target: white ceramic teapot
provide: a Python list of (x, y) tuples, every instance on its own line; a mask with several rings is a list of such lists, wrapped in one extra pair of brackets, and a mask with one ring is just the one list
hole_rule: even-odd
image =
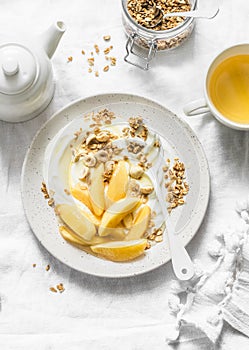
[(45, 32), (38, 37), (21, 42), (13, 42), (0, 45), (0, 120), (11, 122), (22, 122), (33, 118), (43, 111), (50, 102), (53, 96), (55, 87), (53, 79), (52, 65), (50, 60), (53, 55), (62, 36), (65, 30), (65, 24), (62, 22), (56, 22)]

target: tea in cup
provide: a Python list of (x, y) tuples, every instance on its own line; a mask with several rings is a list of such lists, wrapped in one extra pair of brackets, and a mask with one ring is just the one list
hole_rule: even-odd
[(232, 128), (242, 130), (249, 130), (249, 44), (243, 44), (241, 45), (233, 46), (224, 51), (214, 59), (209, 68), (206, 76), (204, 89), (205, 99), (198, 100), (190, 103), (184, 107), (184, 111), (187, 116), (199, 115), (210, 111), (220, 122)]

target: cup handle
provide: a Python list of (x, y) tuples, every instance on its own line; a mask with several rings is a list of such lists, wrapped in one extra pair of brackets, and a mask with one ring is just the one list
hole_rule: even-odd
[(207, 104), (205, 99), (198, 99), (200, 100), (193, 101), (184, 106), (183, 110), (187, 117), (195, 116), (209, 112), (210, 112), (210, 110)]

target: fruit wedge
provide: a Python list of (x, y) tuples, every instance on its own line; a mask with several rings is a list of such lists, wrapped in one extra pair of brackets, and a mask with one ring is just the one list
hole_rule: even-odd
[(137, 213), (134, 218), (133, 225), (130, 230), (126, 237), (126, 240), (133, 240), (141, 238), (146, 231), (148, 227), (151, 216), (151, 208), (147, 205), (146, 205), (140, 209)]
[(107, 238), (95, 236), (90, 240), (92, 241), (87, 241), (80, 237), (76, 234), (69, 228), (65, 226), (60, 226), (59, 229), (60, 233), (65, 240), (72, 244), (74, 244), (86, 246), (103, 243), (107, 242)]
[(126, 215), (123, 220), (122, 223), (123, 221), (124, 226), (128, 229), (130, 229), (132, 227), (133, 221), (133, 216), (131, 212), (130, 214)]
[[(125, 239), (126, 235), (125, 230), (123, 227), (118, 227), (114, 228), (106, 228), (106, 236), (110, 237), (109, 241), (110, 240), (116, 240), (120, 241)], [(99, 238), (104, 238), (102, 237), (101, 237)]]
[(87, 216), (85, 212), (79, 209), (74, 205), (66, 204), (60, 204), (56, 206), (56, 210), (58, 213), (62, 221), (78, 235), (82, 238), (87, 241), (91, 241), (96, 232), (96, 228), (93, 222), (89, 220), (89, 216)]
[(98, 234), (99, 232), (99, 236), (104, 236), (108, 235), (108, 231), (107, 228), (115, 228), (121, 221), (125, 216), (132, 212), (135, 208), (139, 206), (141, 202), (138, 198), (127, 197), (116, 202), (110, 207), (106, 210), (102, 218), (99, 229)]
[(89, 188), (90, 199), (94, 214), (98, 216), (102, 215), (105, 209), (104, 187), (103, 175), (104, 171), (104, 164), (100, 163), (92, 172), (90, 177), (91, 181)]
[(92, 204), (91, 205), (90, 195), (88, 190), (86, 186), (85, 188), (81, 186), (79, 185), (81, 184), (77, 184), (74, 188), (71, 189), (71, 192), (72, 196), (81, 202), (85, 205), (87, 206), (90, 211), (93, 211)]
[(108, 186), (106, 194), (106, 200), (108, 208), (114, 202), (115, 202), (125, 197), (127, 192), (129, 177), (129, 165), (126, 161), (122, 160), (120, 160), (117, 165), (114, 171)]
[(90, 247), (92, 251), (109, 260), (116, 261), (126, 261), (134, 259), (139, 256), (142, 255), (145, 249), (147, 244), (147, 240), (145, 239), (139, 239), (141, 240), (137, 240), (126, 242), (110, 242), (102, 244), (95, 245)]

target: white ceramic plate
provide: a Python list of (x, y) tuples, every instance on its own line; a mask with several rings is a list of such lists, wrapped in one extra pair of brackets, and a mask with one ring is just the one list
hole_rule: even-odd
[(106, 94), (87, 98), (72, 103), (56, 113), (39, 131), (35, 137), (27, 153), (22, 170), (22, 198), (26, 216), (34, 233), (43, 246), (54, 256), (62, 262), (75, 269), (93, 275), (107, 277), (126, 277), (141, 274), (157, 268), (171, 259), (166, 236), (163, 242), (156, 245), (143, 256), (131, 262), (117, 263), (98, 258), (67, 243), (60, 235), (58, 231), (58, 224), (54, 212), (44, 199), (40, 190), (43, 179), (43, 167), (45, 150), (50, 141), (62, 127), (74, 119), (91, 111), (97, 111), (105, 107), (126, 120), (131, 116), (142, 116), (146, 124), (167, 140), (168, 157), (172, 159), (177, 156), (183, 161), (186, 167), (187, 180), (190, 186), (190, 191), (186, 198), (186, 204), (172, 212), (172, 219), (176, 226), (176, 231), (185, 246), (196, 233), (204, 217), (208, 203), (210, 186), (209, 172), (206, 158), (200, 143), (190, 127), (186, 123), (164, 107), (157, 103), (142, 97), (125, 94)]

